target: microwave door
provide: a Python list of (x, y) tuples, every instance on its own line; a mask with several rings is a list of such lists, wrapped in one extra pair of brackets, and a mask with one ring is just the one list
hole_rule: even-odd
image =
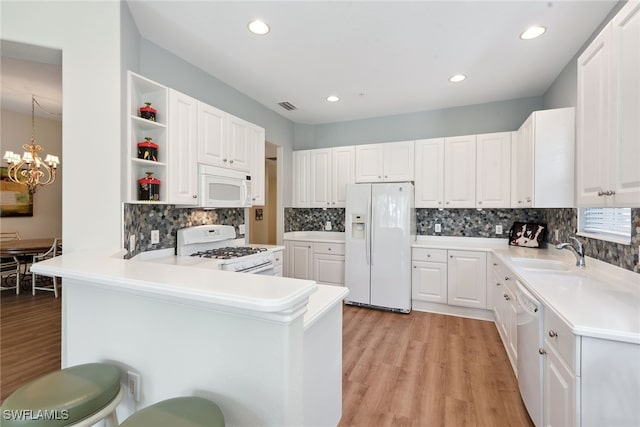
[(243, 206), (243, 180), (229, 177), (219, 176), (203, 175), (203, 189), (202, 193), (204, 206), (211, 207), (239, 207)]

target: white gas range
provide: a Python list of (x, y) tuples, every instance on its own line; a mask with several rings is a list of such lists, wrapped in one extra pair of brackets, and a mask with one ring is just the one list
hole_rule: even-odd
[(217, 269), (225, 271), (270, 275), (274, 275), (274, 267), (273, 252), (270, 247), (255, 245), (246, 245), (244, 241), (237, 239), (234, 226), (220, 225), (202, 225), (178, 229), (175, 256), (166, 256), (166, 252), (160, 251), (156, 254), (150, 253), (142, 253), (139, 259), (145, 261), (186, 266)]

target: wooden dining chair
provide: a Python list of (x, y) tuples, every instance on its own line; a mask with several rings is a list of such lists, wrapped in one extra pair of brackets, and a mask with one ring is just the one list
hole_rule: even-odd
[[(15, 289), (17, 294), (19, 294), (20, 288), (19, 284), (20, 282), (20, 261), (15, 257), (2, 257), (0, 260), (0, 291), (5, 290)], [(0, 241), (20, 240), (21, 238), (19, 232), (13, 231), (15, 232), (0, 232)], [(13, 286), (8, 285), (8, 280), (11, 276), (15, 276), (15, 285)]]
[[(34, 263), (57, 256), (62, 254), (62, 239), (56, 238), (53, 242), (52, 246), (44, 253), (33, 255), (32, 263)], [(35, 295), (35, 290), (53, 291), (56, 299), (58, 296), (57, 281), (57, 277), (52, 277), (52, 287), (44, 285), (40, 286), (36, 286), (37, 277), (38, 275), (31, 271), (32, 283), (32, 295)]]

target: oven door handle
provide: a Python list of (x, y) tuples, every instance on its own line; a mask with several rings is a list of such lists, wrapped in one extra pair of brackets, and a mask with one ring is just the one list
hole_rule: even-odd
[(244, 270), (240, 271), (240, 272), (245, 273), (259, 273), (273, 268), (274, 267), (273, 263), (266, 263), (268, 264), (263, 264)]

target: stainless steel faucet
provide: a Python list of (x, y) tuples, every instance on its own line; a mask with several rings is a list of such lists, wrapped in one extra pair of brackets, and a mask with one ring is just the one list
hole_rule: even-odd
[(570, 237), (571, 240), (575, 241), (576, 245), (575, 247), (571, 242), (565, 243), (557, 244), (556, 249), (560, 250), (563, 249), (569, 249), (573, 252), (576, 257), (576, 266), (580, 268), (585, 268), (584, 248), (583, 244), (575, 237)]

